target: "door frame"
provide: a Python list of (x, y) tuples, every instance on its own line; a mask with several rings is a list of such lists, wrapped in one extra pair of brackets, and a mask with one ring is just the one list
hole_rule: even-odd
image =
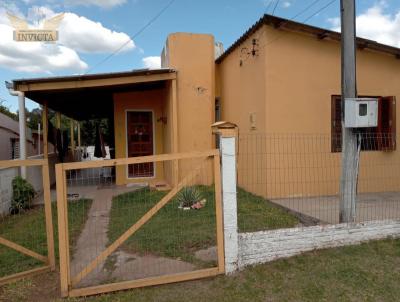
[[(126, 109), (124, 114), (125, 116), (125, 136), (126, 144), (125, 153), (125, 157), (128, 158), (128, 128), (127, 130), (128, 124), (128, 119), (127, 114), (130, 112), (151, 112), (152, 120), (152, 129), (153, 149), (153, 153), (150, 155), (155, 155), (156, 151), (156, 136), (155, 113), (153, 109)], [(125, 171), (126, 175), (126, 179), (134, 180), (145, 179), (155, 179), (157, 174), (156, 169), (156, 165), (157, 164), (153, 163), (153, 176), (149, 176), (131, 177), (129, 175), (129, 170), (127, 165)]]

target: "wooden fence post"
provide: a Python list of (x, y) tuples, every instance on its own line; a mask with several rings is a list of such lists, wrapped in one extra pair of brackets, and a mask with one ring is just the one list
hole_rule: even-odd
[(55, 270), (54, 237), (53, 223), (52, 216), (52, 211), (51, 194), (50, 187), (49, 170), (48, 161), (49, 160), (45, 159), (45, 163), (42, 167), (43, 187), (44, 205), (45, 211), (46, 229), (47, 241), (48, 255), (48, 259), (51, 270)]
[(69, 293), (69, 259), (68, 252), (69, 254), (68, 233), (68, 223), (67, 204), (65, 188), (65, 172), (63, 168), (62, 164), (57, 164), (56, 167), (57, 198), (58, 227), (59, 243), (59, 251), (60, 273), (60, 277), (61, 297), (67, 297)]

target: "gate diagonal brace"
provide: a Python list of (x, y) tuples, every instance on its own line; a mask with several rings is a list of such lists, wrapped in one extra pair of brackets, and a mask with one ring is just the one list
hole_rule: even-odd
[(141, 227), (146, 223), (162, 208), (180, 191), (183, 187), (197, 175), (204, 163), (208, 158), (207, 158), (192, 171), (178, 184), (153, 207), (124, 233), (99, 255), (85, 268), (74, 277), (71, 280), (71, 285), (73, 286), (77, 284), (99, 265), (103, 261), (109, 256), (117, 249), (131, 236)]
[(5, 246), (23, 254), (34, 258), (45, 263), (48, 263), (48, 258), (35, 252), (28, 249), (20, 245), (10, 241), (2, 237), (0, 237), (0, 244), (4, 245)]

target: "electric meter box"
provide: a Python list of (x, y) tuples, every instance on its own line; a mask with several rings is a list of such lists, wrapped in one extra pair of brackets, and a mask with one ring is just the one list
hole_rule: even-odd
[(350, 128), (377, 127), (378, 121), (378, 99), (372, 98), (345, 98), (345, 128)]

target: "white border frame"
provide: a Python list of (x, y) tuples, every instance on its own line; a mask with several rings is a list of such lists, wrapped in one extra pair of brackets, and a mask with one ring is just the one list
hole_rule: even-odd
[[(126, 144), (125, 155), (128, 159), (128, 152), (127, 121), (127, 114), (130, 112), (151, 112), (152, 116), (153, 132), (153, 154), (151, 155), (155, 155), (156, 151), (156, 134), (155, 113), (153, 109), (126, 109), (124, 113), (125, 119), (125, 136)], [(146, 177), (140, 176), (142, 177), (129, 177), (128, 165), (127, 167), (126, 165), (126, 179), (138, 180), (143, 179), (155, 179), (157, 174), (156, 163), (153, 163), (153, 176)]]

